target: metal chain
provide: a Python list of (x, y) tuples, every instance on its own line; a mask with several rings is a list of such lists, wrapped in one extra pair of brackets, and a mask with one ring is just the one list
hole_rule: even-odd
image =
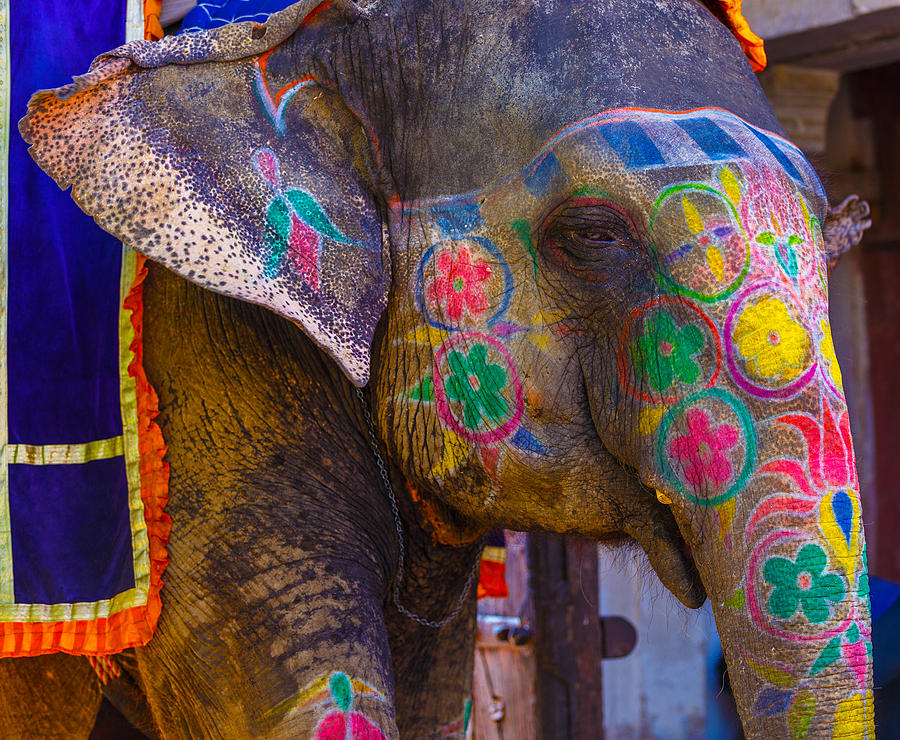
[(383, 487), (388, 497), (392, 511), (399, 544), (398, 565), (393, 591), (393, 602), (397, 609), (407, 617), (422, 625), (432, 628), (440, 628), (454, 621), (464, 606), (480, 569), (480, 559), (476, 561), (463, 589), (452, 612), (441, 620), (430, 620), (415, 614), (401, 604), (399, 593), (404, 571), (405, 549), (403, 530), (396, 497), (380, 451), (369, 406), (362, 389), (357, 387), (356, 391), (362, 405), (368, 429), (369, 440), (382, 481)]

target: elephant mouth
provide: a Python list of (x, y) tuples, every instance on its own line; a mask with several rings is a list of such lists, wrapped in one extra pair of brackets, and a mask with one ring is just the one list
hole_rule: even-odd
[(683, 536), (670, 508), (657, 501), (655, 495), (649, 505), (649, 519), (634, 519), (623, 524), (623, 532), (639, 544), (647, 555), (650, 563), (663, 585), (688, 608), (699, 608), (706, 600), (707, 594), (694, 558), (691, 548)]

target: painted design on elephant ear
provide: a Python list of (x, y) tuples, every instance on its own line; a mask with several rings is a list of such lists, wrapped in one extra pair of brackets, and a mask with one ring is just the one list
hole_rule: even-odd
[(521, 329), (503, 320), (511, 301), (513, 290), (513, 279), (511, 271), (497, 246), (488, 239), (477, 236), (466, 236), (436, 244), (423, 255), (416, 275), (415, 294), (417, 306), (430, 327), (447, 332), (483, 326), (503, 335), (506, 328), (512, 331)]
[(743, 489), (754, 466), (756, 454), (756, 440), (752, 421), (746, 409), (737, 398), (719, 388), (711, 388), (688, 397), (670, 409), (663, 418), (657, 436), (657, 457), (662, 474), (685, 499), (704, 507), (713, 507), (731, 500)]
[(285, 111), (296, 94), (303, 88), (317, 84), (319, 81), (316, 75), (310, 74), (287, 84), (283, 86), (273, 95), (269, 87), (269, 83), (266, 76), (266, 69), (269, 57), (274, 50), (274, 48), (259, 56), (255, 61), (253, 67), (253, 89), (268, 119), (279, 135), (283, 136), (286, 132)]
[[(735, 176), (728, 169), (728, 174), (719, 173), (724, 193), (709, 185), (698, 183), (678, 184), (665, 189), (655, 202), (651, 214), (651, 233), (657, 261), (658, 280), (663, 287), (703, 302), (714, 302), (726, 298), (739, 288), (750, 268), (750, 246), (735, 203), (731, 200), (741, 192)], [(698, 264), (705, 265), (705, 269), (697, 269)]]
[(274, 196), (267, 205), (264, 237), (266, 248), (264, 254), (264, 276), (271, 280), (279, 276), (288, 262), (314, 291), (318, 291), (321, 246), (322, 238), (327, 238), (339, 243), (355, 245), (354, 241), (342, 234), (332, 223), (312, 195), (301, 189), (284, 190), (281, 183), (278, 159), (272, 150), (262, 147), (253, 154), (253, 166), (274, 192)]
[(806, 319), (792, 298), (781, 290), (778, 284), (767, 281), (752, 286), (736, 298), (726, 320), (724, 330), (727, 365), (736, 384), (751, 395), (767, 399), (781, 399), (793, 397), (806, 387), (815, 375), (818, 367), (817, 357), (805, 327)]
[(672, 404), (693, 392), (712, 387), (718, 378), (722, 361), (721, 344), (718, 331), (712, 321), (696, 304), (676, 296), (665, 296), (653, 300), (634, 310), (623, 328), (617, 353), (619, 382), (629, 394), (651, 404)]

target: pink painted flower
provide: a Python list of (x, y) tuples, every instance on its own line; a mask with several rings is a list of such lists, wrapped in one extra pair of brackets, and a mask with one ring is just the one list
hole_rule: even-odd
[(350, 712), (346, 713), (334, 711), (327, 714), (318, 727), (315, 736), (316, 740), (387, 740), (386, 736), (382, 733), (378, 727), (359, 712)]
[(450, 249), (446, 249), (437, 256), (436, 265), (439, 276), (432, 281), (428, 289), (428, 299), (436, 305), (442, 307), (448, 317), (454, 320), (461, 320), (464, 310), (475, 318), (489, 308), (483, 285), (491, 276), (492, 272), (490, 264), (484, 260), (478, 258), (473, 264), (469, 248), (460, 248), (455, 255)]
[(686, 415), (688, 434), (676, 437), (671, 442), (669, 448), (670, 455), (674, 458), (673, 467), (680, 467), (686, 480), (696, 490), (700, 490), (707, 482), (712, 488), (717, 489), (724, 485), (732, 475), (731, 464), (726, 453), (738, 443), (738, 431), (730, 424), (721, 424), (714, 431), (710, 426), (710, 419), (707, 413), (699, 409), (691, 409)]

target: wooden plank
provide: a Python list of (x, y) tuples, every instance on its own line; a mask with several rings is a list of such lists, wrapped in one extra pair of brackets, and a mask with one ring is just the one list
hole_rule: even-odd
[[(522, 533), (506, 532), (507, 557), (506, 575), (510, 596), (505, 599), (482, 599), (478, 606), (479, 616), (473, 687), (473, 737), (477, 740), (540, 740), (535, 719), (535, 694), (536, 664), (532, 645), (518, 647), (495, 638), (495, 629), (503, 624), (512, 627), (521, 625), (520, 612), (527, 599), (528, 579), (526, 552), (526, 536)], [(503, 720), (497, 722), (490, 718), (490, 705), (495, 695), (504, 704)]]
[(582, 540), (554, 535), (530, 535), (528, 541), (528, 559), (531, 588), (534, 600), (534, 636), (537, 661), (537, 695), (540, 736), (546, 740), (600, 740), (603, 736), (601, 679), (602, 635), (598, 610), (598, 582), (596, 545)]

